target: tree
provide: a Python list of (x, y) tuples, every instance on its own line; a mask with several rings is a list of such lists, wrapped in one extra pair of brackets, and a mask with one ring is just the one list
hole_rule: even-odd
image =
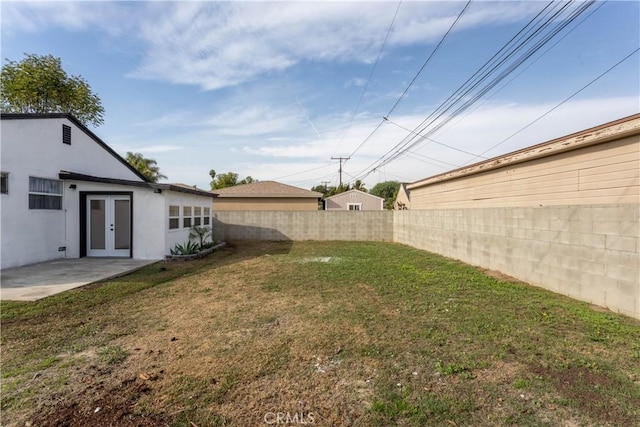
[(328, 187), (325, 185), (318, 185), (311, 188), (311, 191), (319, 192), (319, 193), (323, 194), (323, 197), (327, 197), (330, 189), (335, 188), (333, 187)]
[(233, 172), (229, 172), (219, 175), (216, 174), (215, 170), (211, 169), (209, 173), (212, 180), (210, 184), (212, 190), (235, 186), (238, 185), (248, 184), (257, 182), (259, 181), (249, 176), (241, 180), (238, 180), (239, 175)]
[(397, 181), (385, 181), (376, 184), (371, 190), (370, 193), (371, 194), (385, 199), (384, 205), (386, 209), (392, 209), (396, 197), (400, 187), (400, 183)]
[(361, 180), (356, 180), (352, 186), (351, 189), (355, 189), (363, 192), (367, 192), (367, 190)]
[(338, 186), (331, 186), (327, 187), (326, 185), (318, 185), (311, 188), (311, 191), (314, 191), (322, 193), (324, 198), (328, 197), (348, 191), (351, 187), (347, 184), (343, 184)]
[(168, 177), (161, 173), (156, 161), (153, 159), (147, 159), (140, 153), (127, 152), (126, 157), (127, 162), (131, 165), (137, 170), (151, 182), (157, 182), (161, 179), (165, 179)]
[(97, 127), (103, 123), (104, 109), (98, 96), (93, 93), (88, 83), (80, 76), (69, 76), (62, 68), (60, 59), (50, 55), (41, 56), (34, 54), (25, 54), (25, 58), (19, 62), (9, 60), (2, 68), (0, 83), (0, 111), (7, 113), (70, 113), (85, 125), (91, 124)]

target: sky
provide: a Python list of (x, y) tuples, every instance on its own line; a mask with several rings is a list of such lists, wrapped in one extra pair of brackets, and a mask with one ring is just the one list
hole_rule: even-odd
[[(59, 57), (67, 74), (82, 76), (100, 98), (105, 109), (104, 124), (92, 130), (123, 157), (129, 150), (156, 160), (167, 182), (183, 183), (209, 190), (209, 171), (233, 172), (260, 180), (273, 180), (308, 189), (319, 184), (338, 185), (340, 163), (345, 184), (361, 178), (367, 188), (386, 180), (411, 182), (640, 112), (640, 1), (550, 3), (546, 1), (375, 1), (275, 2), (271, 1), (35, 2), (2, 0), (0, 7), (2, 60), (20, 61), (25, 53)], [(537, 22), (548, 22), (537, 34), (530, 30)]]

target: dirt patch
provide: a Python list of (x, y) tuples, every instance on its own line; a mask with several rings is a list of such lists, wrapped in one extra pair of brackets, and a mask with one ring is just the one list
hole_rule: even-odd
[(557, 369), (545, 367), (534, 367), (533, 372), (548, 379), (554, 386), (562, 397), (581, 403), (581, 410), (587, 413), (589, 417), (600, 425), (628, 426), (640, 424), (640, 416), (630, 413), (640, 407), (640, 398), (629, 397), (629, 401), (624, 406), (610, 397), (612, 391), (620, 389), (618, 381), (605, 373), (596, 371), (587, 367), (579, 366), (572, 366), (565, 369)]
[(136, 410), (136, 406), (140, 398), (151, 391), (151, 382), (154, 378), (143, 373), (137, 377), (130, 374), (124, 375), (92, 366), (82, 375), (74, 375), (72, 379), (76, 384), (72, 389), (72, 394), (50, 396), (48, 402), (42, 404), (39, 409), (25, 424), (40, 427), (100, 427), (111, 426), (134, 427), (158, 426), (167, 425), (171, 417), (156, 413), (152, 415), (145, 415)]
[(515, 283), (526, 283), (512, 276), (510, 276), (506, 274), (496, 270), (491, 270), (480, 268), (477, 269), (488, 276), (492, 277), (501, 281), (503, 281)]

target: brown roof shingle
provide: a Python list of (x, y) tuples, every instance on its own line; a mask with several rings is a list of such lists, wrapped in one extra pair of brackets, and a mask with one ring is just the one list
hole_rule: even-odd
[(321, 193), (308, 190), (293, 186), (272, 181), (259, 181), (253, 183), (213, 190), (220, 198), (231, 197), (278, 197), (285, 198), (289, 197), (294, 198), (318, 198), (323, 197)]

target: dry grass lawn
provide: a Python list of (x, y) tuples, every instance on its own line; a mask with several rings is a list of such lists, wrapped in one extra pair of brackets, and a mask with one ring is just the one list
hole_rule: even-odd
[(619, 426), (640, 425), (640, 322), (485, 272), (454, 261), (400, 245), (385, 243), (340, 242), (282, 242), (274, 243), (238, 243), (196, 262), (156, 264), (126, 277), (57, 295), (35, 303), (2, 303), (2, 426), (259, 426), (276, 425), (361, 426), (478, 426), (482, 425)]

